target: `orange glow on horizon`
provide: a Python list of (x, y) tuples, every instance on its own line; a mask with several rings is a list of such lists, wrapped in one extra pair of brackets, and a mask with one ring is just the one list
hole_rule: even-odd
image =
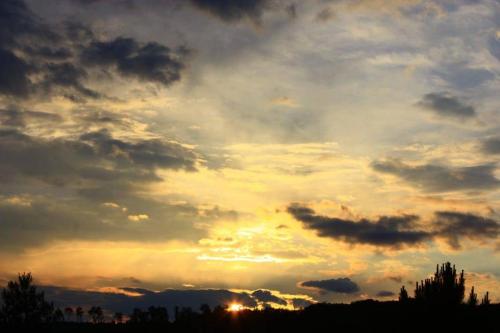
[(231, 312), (236, 313), (242, 310), (243, 310), (243, 305), (242, 305), (238, 303), (232, 303), (228, 306), (227, 310)]

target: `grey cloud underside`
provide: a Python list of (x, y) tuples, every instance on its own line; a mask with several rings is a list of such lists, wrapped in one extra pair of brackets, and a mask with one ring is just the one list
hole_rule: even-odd
[(0, 74), (0, 94), (12, 97), (23, 98), (35, 95), (40, 96), (50, 96), (55, 94), (78, 101), (105, 97), (85, 85), (90, 79), (92, 69), (103, 70), (113, 69), (117, 75), (166, 86), (180, 80), (189, 51), (186, 47), (179, 47), (174, 50), (155, 42), (143, 43), (131, 38), (118, 37), (112, 40), (101, 40), (96, 37), (90, 28), (78, 23), (65, 23), (56, 27), (47, 25), (19, 0), (8, 0), (0, 2)]
[(377, 292), (376, 296), (381, 297), (391, 297), (395, 296), (395, 293), (391, 291), (382, 290), (378, 292)]
[(357, 221), (317, 215), (314, 210), (299, 204), (291, 204), (287, 210), (295, 219), (303, 223), (305, 228), (315, 230), (320, 237), (327, 237), (353, 244), (367, 244), (379, 247), (386, 247), (397, 248), (403, 246), (417, 245), (438, 238), (445, 239), (449, 245), (455, 248), (460, 248), (460, 240), (465, 239), (480, 241), (496, 240), (500, 232), (500, 225), (497, 221), (470, 213), (466, 213), (443, 211), (436, 212), (433, 220), (425, 226), (415, 223), (420, 219), (415, 215), (392, 216), (381, 216), (375, 221), (364, 219)]
[(314, 288), (324, 292), (330, 292), (348, 294), (353, 294), (359, 292), (360, 290), (359, 286), (353, 281), (348, 278), (336, 278), (338, 279), (318, 280), (306, 281), (301, 283), (300, 286), (305, 287)]
[(104, 182), (108, 181), (113, 182), (144, 182), (160, 180), (154, 171), (158, 168), (195, 170), (196, 156), (193, 152), (178, 144), (159, 140), (144, 140), (137, 142), (127, 142), (113, 138), (109, 132), (105, 130), (83, 134), (77, 139), (50, 139), (35, 138), (16, 130), (0, 129), (0, 153), (2, 160), (0, 167), (0, 182), (6, 183), (25, 179), (31, 179), (54, 185), (61, 185), (81, 183), (85, 181)]
[(423, 98), (416, 104), (422, 108), (428, 110), (432, 112), (436, 115), (442, 117), (455, 118), (460, 119), (464, 119), (471, 118), (477, 116), (476, 112), (473, 106), (466, 104), (460, 100), (456, 97), (448, 93), (430, 93), (423, 96)]
[(48, 300), (53, 301), (56, 306), (60, 307), (73, 306), (82, 306), (86, 308), (92, 306), (99, 306), (111, 312), (122, 312), (126, 314), (131, 313), (134, 308), (146, 309), (152, 306), (161, 306), (166, 307), (171, 317), (174, 315), (175, 307), (189, 307), (195, 311), (199, 311), (201, 305), (206, 304), (213, 308), (216, 306), (224, 306), (234, 302), (241, 304), (248, 307), (253, 307), (257, 306), (258, 302), (251, 294), (244, 292), (233, 292), (225, 289), (183, 290), (169, 289), (159, 292), (155, 292), (144, 289), (132, 288), (123, 288), (123, 290), (141, 294), (141, 296), (129, 296), (122, 294), (104, 293), (79, 290), (75, 290), (59, 287), (48, 287), (42, 287)]
[(375, 171), (396, 176), (412, 184), (425, 191), (434, 192), (439, 192), (469, 190), (492, 190), (498, 188), (500, 184), (500, 180), (496, 178), (494, 173), (496, 168), (495, 165), (488, 164), (466, 167), (449, 167), (444, 165), (432, 164), (427, 164), (412, 166), (405, 163), (399, 160), (387, 160), (385, 161), (375, 161), (370, 165)]
[(399, 217), (391, 216), (384, 216), (379, 218), (378, 221), (372, 221), (365, 219), (358, 221), (347, 220), (316, 215), (314, 211), (308, 208), (295, 204), (288, 207), (288, 212), (298, 220), (302, 222), (306, 228), (314, 230), (322, 237), (329, 237), (355, 244), (369, 244), (379, 246), (393, 246), (417, 244), (429, 239), (431, 235), (427, 232), (414, 229), (418, 217), (412, 215), (408, 215)]
[(266, 0), (242, 0), (238, 1), (226, 0), (191, 0), (191, 3), (198, 8), (211, 14), (226, 22), (233, 22), (238, 21), (244, 18), (248, 18), (256, 22), (259, 20), (266, 6), (268, 6), (270, 1)]
[[(174, 238), (195, 239), (205, 232), (195, 228), (195, 223), (207, 223), (225, 214), (231, 218), (236, 218), (234, 212), (221, 211), (217, 208), (201, 210), (188, 204), (174, 205), (150, 198), (144, 191), (144, 186), (162, 180), (157, 174), (158, 169), (195, 171), (197, 156), (190, 150), (178, 144), (156, 139), (130, 142), (116, 139), (106, 130), (86, 133), (77, 138), (45, 139), (30, 136), (15, 129), (0, 129), (0, 182), (1, 186), (0, 193), (0, 233), (12, 236), (1, 241), (2, 248), (21, 248), (45, 243), (54, 240), (82, 239), (99, 240), (105, 239), (118, 240), (161, 241)], [(7, 120), (16, 123), (22, 122), (23, 117), (41, 117), (37, 112), (13, 116), (7, 111)], [(140, 222), (134, 221), (133, 216), (146, 215), (146, 219)], [(17, 198), (21, 198), (25, 204), (16, 203)], [(114, 204), (105, 206), (106, 201)]]
[(456, 249), (461, 248), (460, 239), (464, 237), (475, 240), (481, 240), (496, 239), (500, 234), (500, 225), (495, 220), (479, 216), (472, 214), (452, 212), (436, 212), (434, 223), (436, 226), (436, 233), (440, 236), (445, 237), (449, 245)]
[(12, 107), (8, 109), (0, 110), (0, 124), (6, 127), (19, 128), (25, 127), (30, 124), (54, 124), (59, 122), (63, 119), (59, 115), (52, 113), (34, 111), (26, 110), (20, 110), (16, 108)]
[(482, 143), (482, 151), (487, 154), (500, 154), (500, 137), (493, 137), (491, 138), (485, 139)]
[(262, 290), (261, 289), (254, 291), (252, 294), (251, 293), (252, 297), (261, 302), (268, 303), (275, 303), (281, 305), (287, 305), (287, 303), (285, 300), (274, 295), (269, 291), (267, 290)]

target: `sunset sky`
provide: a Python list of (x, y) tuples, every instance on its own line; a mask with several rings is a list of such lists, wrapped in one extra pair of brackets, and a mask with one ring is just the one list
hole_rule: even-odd
[(500, 301), (500, 5), (497, 0), (318, 0), (304, 1), (270, 0), (219, 1), (200, 0), (4, 0), (0, 2), (0, 286), (25, 270), (33, 273), (37, 283), (65, 291), (85, 303), (85, 295), (103, 292), (131, 297), (164, 289), (189, 295), (210, 288), (252, 298), (245, 305), (301, 306), (316, 301), (341, 302), (370, 298), (395, 299), (402, 284), (412, 291), (415, 283), (432, 273), (436, 264), (450, 261), (466, 271), (466, 286), (474, 285), (480, 296), (488, 289), (494, 302)]

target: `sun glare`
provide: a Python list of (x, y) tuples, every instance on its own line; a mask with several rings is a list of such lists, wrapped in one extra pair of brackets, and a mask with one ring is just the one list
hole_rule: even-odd
[(243, 310), (243, 306), (241, 304), (235, 303), (233, 303), (229, 305), (228, 310), (228, 311), (233, 312), (239, 312), (239, 311)]

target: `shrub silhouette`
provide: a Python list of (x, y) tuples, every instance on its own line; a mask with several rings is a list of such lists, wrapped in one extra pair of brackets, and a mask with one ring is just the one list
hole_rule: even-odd
[(52, 321), (55, 319), (59, 319), (57, 315), (54, 319), (54, 306), (46, 301), (43, 292), (38, 292), (36, 288), (33, 284), (33, 279), (31, 273), (24, 273), (18, 275), (17, 281), (9, 281), (6, 288), (2, 292), (2, 298), (3, 302), (2, 311), (5, 322), (9, 324), (24, 324), (26, 323), (33, 324)]

